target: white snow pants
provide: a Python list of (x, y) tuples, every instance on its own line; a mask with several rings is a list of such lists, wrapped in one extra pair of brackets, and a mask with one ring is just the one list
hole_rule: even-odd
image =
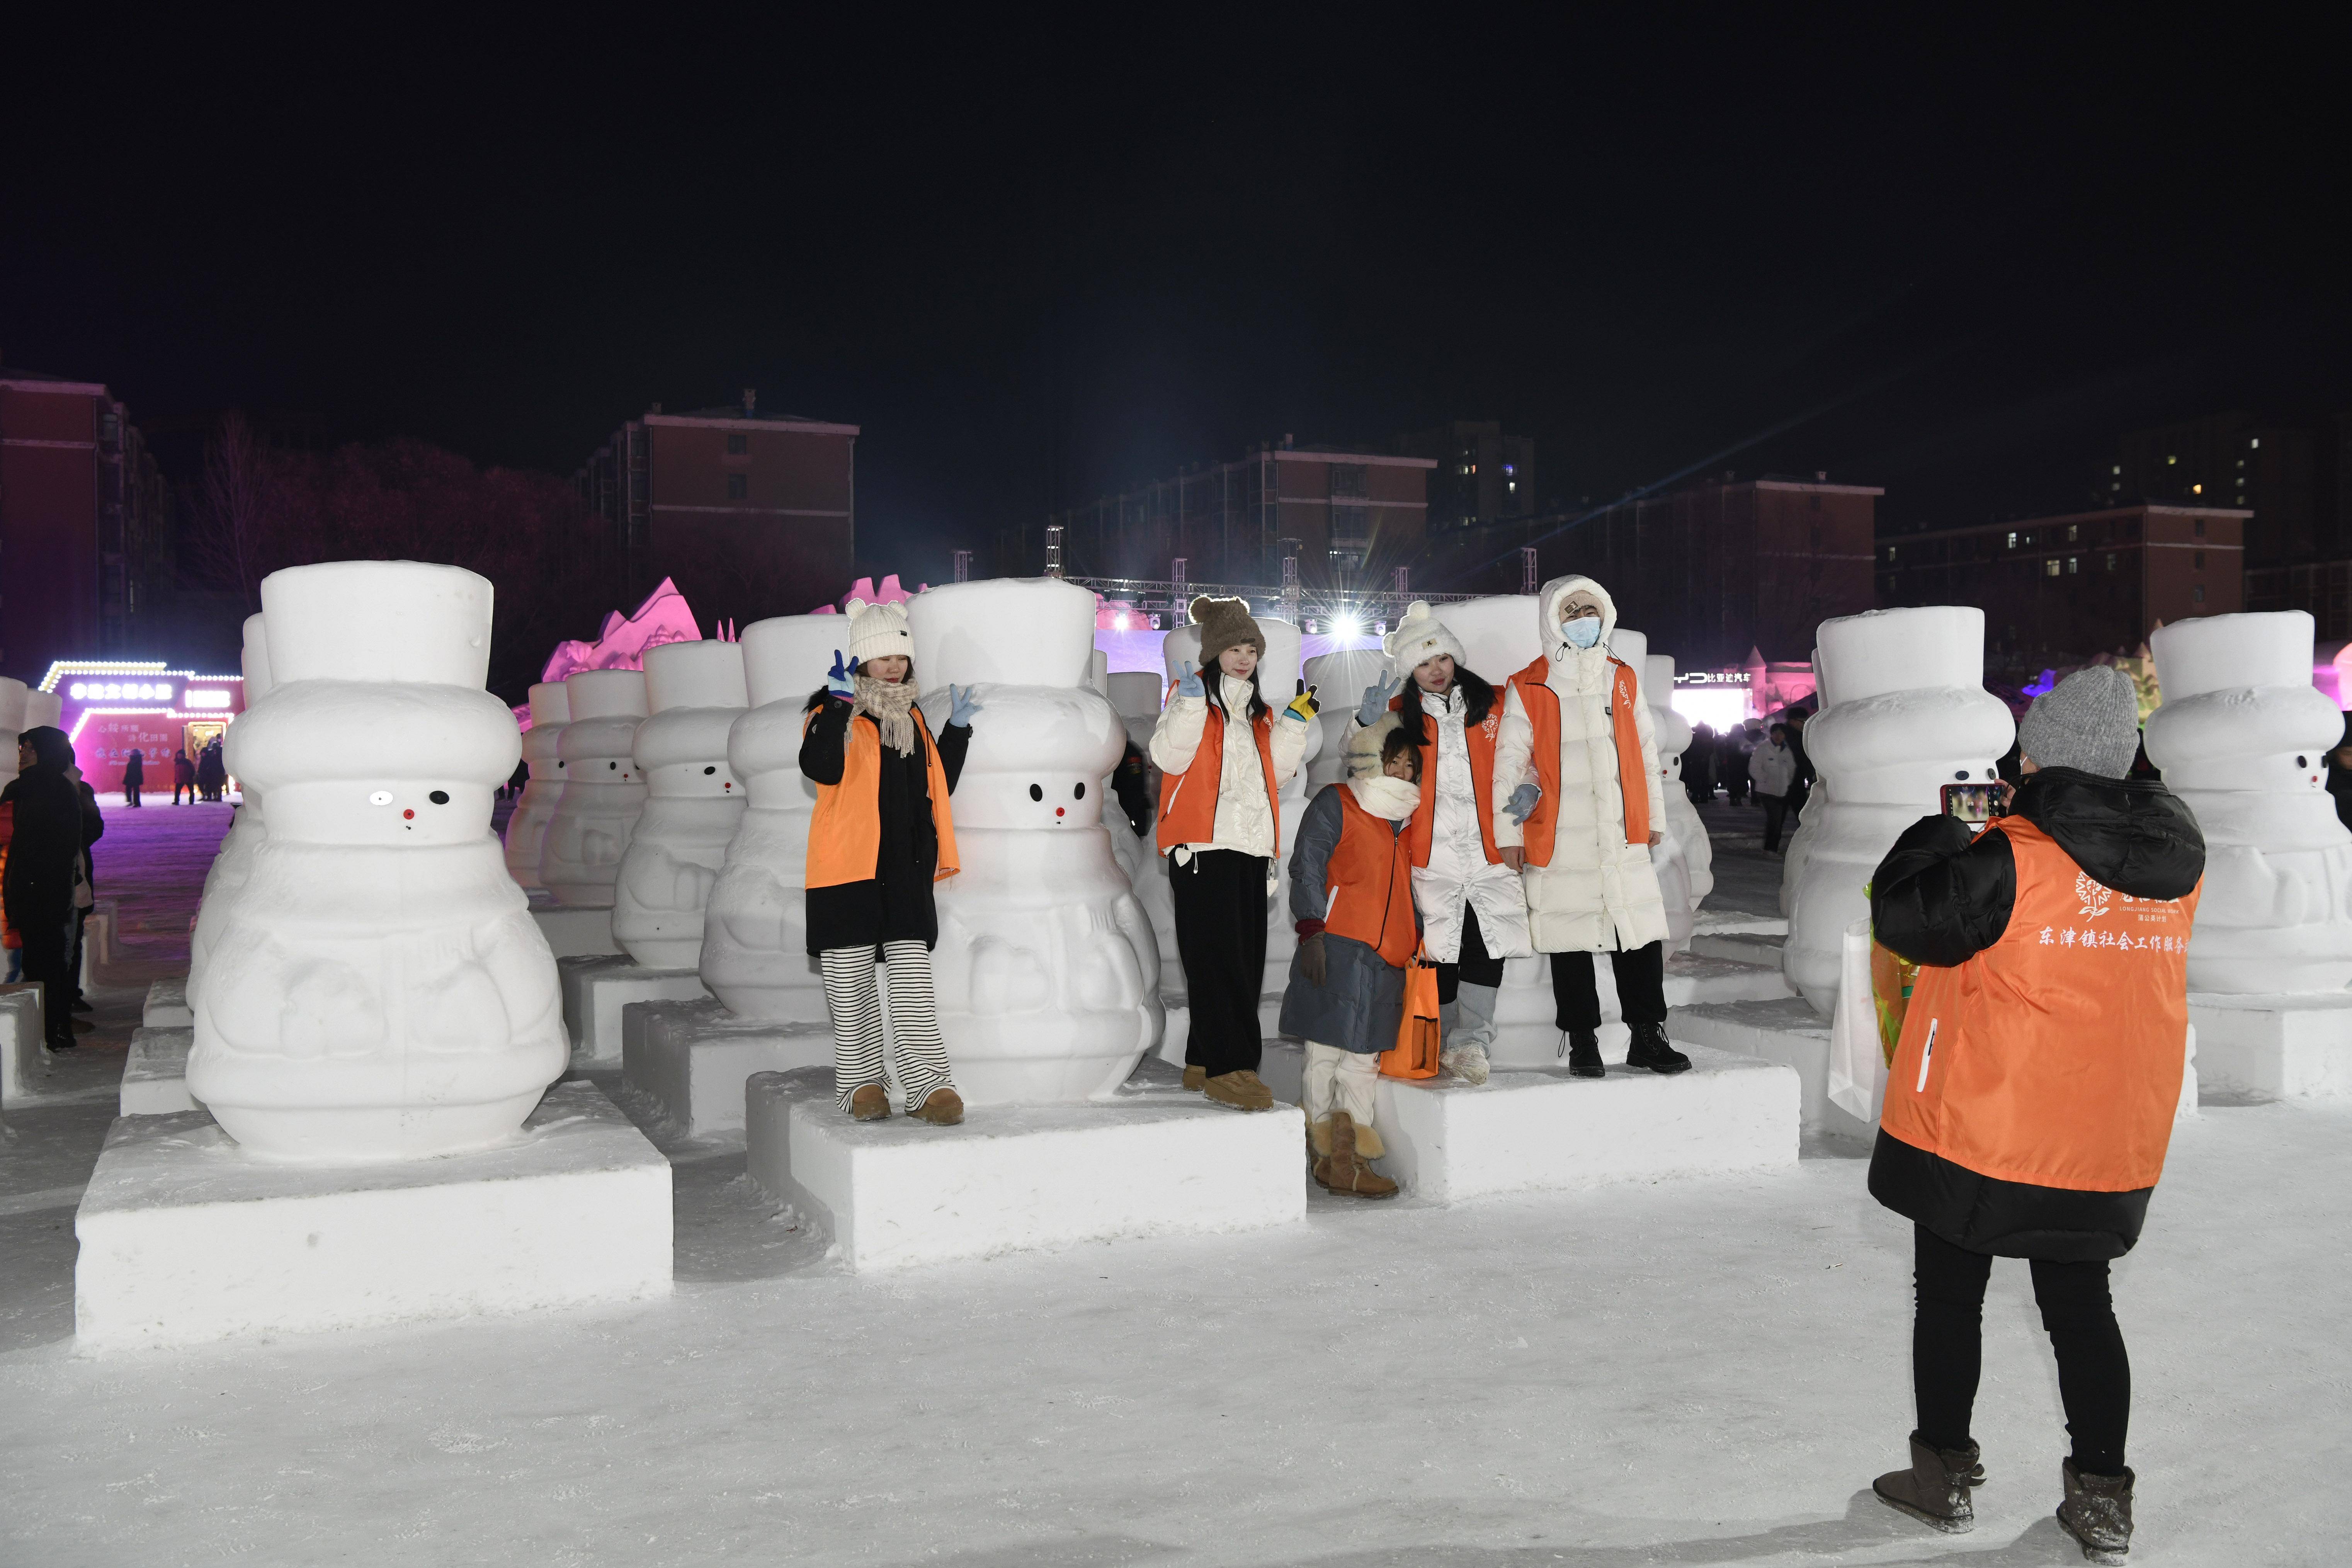
[(1376, 1111), (1380, 1058), (1377, 1054), (1357, 1053), (1308, 1040), (1306, 1044), (1303, 1082), (1304, 1107), (1310, 1126), (1327, 1119), (1336, 1112), (1346, 1112), (1359, 1129), (1372, 1129)]

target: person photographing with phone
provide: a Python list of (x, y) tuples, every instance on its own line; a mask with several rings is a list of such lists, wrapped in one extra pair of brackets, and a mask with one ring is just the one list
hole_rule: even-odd
[(1887, 1504), (1948, 1533), (1972, 1528), (1971, 1488), (1985, 1481), (1970, 1425), (1979, 1373), (1981, 1307), (1994, 1257), (2029, 1258), (2040, 1315), (2053, 1342), (2073, 1452), (2063, 1465), (2059, 1522), (2094, 1563), (2123, 1563), (2131, 1535), (2134, 1474), (2124, 1462), (2131, 1373), (2110, 1299), (2108, 1265), (2136, 1245), (2164, 1160), (2183, 1081), (2187, 1019), (2185, 955), (2205, 867), (2204, 839), (2188, 808), (2159, 782), (2130, 780), (2138, 731), (2137, 692), (2120, 670), (2096, 666), (2076, 671), (2037, 700), (2019, 728), (2023, 779), (2005, 815), (1973, 831), (1962, 817), (1983, 804), (1962, 796), (1904, 831), (1870, 883), (1875, 940), (1920, 968), (1892, 1068), (1868, 1184), (1874, 1198), (1915, 1224), (1913, 1375), (1917, 1420), (1908, 1468), (1880, 1476), (1874, 1489)]

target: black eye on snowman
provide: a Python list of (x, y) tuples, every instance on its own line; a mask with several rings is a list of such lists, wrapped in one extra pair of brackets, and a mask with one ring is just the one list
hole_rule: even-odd
[(436, 789), (430, 792), (428, 798), (433, 805), (441, 805), (448, 804), (450, 797), (446, 791)]
[(1081, 800), (1085, 797), (1086, 786), (1082, 780), (1074, 786), (1073, 798)]
[(2298, 755), (2295, 759), (2295, 765), (2298, 771), (2305, 770), (2309, 765), (2307, 756), (2304, 755)]
[(715, 765), (706, 765), (702, 772), (707, 776), (715, 774), (716, 770)]
[(1029, 786), (1029, 795), (1033, 801), (1042, 802), (1044, 793), (1041, 785), (1034, 783)]
[(1957, 781), (1963, 782), (1968, 781), (1970, 775), (1968, 770), (1963, 769), (1956, 773), (1955, 777)]
[(608, 762), (608, 771), (617, 770), (617, 761)]

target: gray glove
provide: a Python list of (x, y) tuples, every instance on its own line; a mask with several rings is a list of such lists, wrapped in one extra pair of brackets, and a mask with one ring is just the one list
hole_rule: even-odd
[(1512, 819), (1514, 823), (1523, 826), (1535, 809), (1540, 798), (1540, 790), (1535, 783), (1523, 783), (1514, 792), (1502, 808)]
[(1357, 716), (1360, 724), (1367, 728), (1374, 724), (1387, 709), (1388, 703), (1404, 685), (1403, 678), (1387, 672), (1365, 689)]

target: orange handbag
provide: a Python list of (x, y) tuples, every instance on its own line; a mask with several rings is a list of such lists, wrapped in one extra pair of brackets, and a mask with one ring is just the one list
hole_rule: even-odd
[(1380, 1055), (1380, 1072), (1384, 1076), (1407, 1079), (1425, 1079), (1435, 1076), (1439, 1069), (1441, 1038), (1436, 965), (1428, 960), (1423, 948), (1406, 964), (1402, 1012), (1397, 1047)]

